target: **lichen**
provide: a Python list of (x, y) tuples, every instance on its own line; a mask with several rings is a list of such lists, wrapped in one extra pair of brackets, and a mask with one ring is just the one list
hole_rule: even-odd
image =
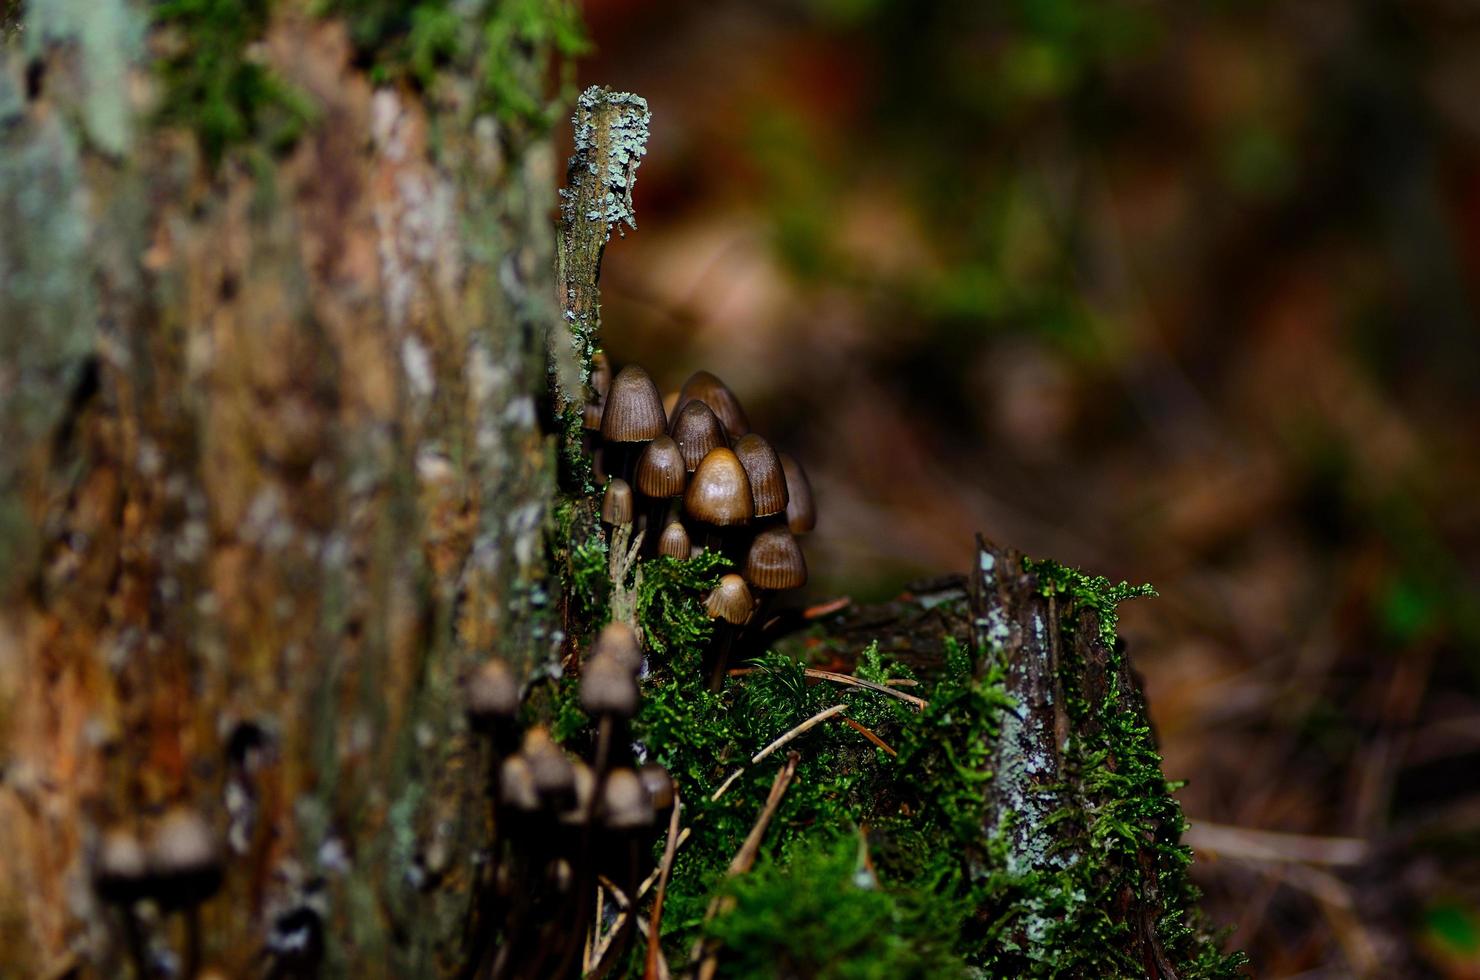
[[(567, 223), (581, 220), (604, 225), (604, 235), (608, 240), (614, 228), (622, 235), (624, 226), (635, 230), (637, 226), (632, 194), (637, 171), (646, 152), (651, 116), (646, 100), (632, 93), (614, 92), (599, 86), (591, 86), (580, 94), (572, 119), (574, 152), (572, 165), (578, 164), (594, 182), (594, 194), (589, 198), (562, 190), (562, 214)], [(604, 109), (612, 109), (606, 132), (604, 140), (598, 137), (598, 113)]]
[(25, 11), (27, 46), (32, 57), (38, 57), (47, 45), (75, 44), (78, 50), (80, 75), (83, 81), (81, 109), (85, 132), (94, 145), (111, 156), (125, 155), (133, 132), (128, 72), (143, 53), (144, 22), (126, 0), (28, 0)]

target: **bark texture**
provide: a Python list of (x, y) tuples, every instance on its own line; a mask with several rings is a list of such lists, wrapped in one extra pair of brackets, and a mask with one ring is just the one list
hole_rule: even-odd
[[(0, 667), (0, 974), (117, 976), (126, 961), (118, 911), (100, 904), (91, 877), (101, 833), (123, 827), (143, 838), (171, 806), (194, 807), (222, 834), (228, 866), (222, 891), (202, 906), (203, 964), (237, 976), (254, 972), (430, 976), (458, 963), (487, 816), (481, 762), (461, 720), (458, 677), (491, 650), (528, 669), (550, 644), (544, 530), (553, 484), (553, 451), (539, 424), (554, 296), (552, 149), (539, 129), (495, 115), (478, 95), (479, 75), (494, 71), (542, 102), (537, 44), (492, 51), (475, 24), (462, 25), (473, 42), (428, 87), (375, 83), (343, 20), (310, 15), (309, 4), (278, 3), (246, 56), (310, 109), (308, 126), (285, 151), (251, 133), (216, 163), (184, 125), (155, 125), (182, 115), (160, 66), (217, 36), (191, 36), (194, 25), (152, 30), (144, 3), (34, 0), (0, 64)], [(184, 917), (157, 915), (140, 922), (145, 956), (167, 967), (185, 956)]]

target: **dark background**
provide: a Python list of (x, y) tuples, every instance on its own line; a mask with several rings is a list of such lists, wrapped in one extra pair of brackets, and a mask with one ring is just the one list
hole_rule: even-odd
[[(966, 569), (976, 529), (1017, 547), (1161, 590), (1124, 608), (1123, 632), (1146, 680), (1170, 778), (1180, 779), (1208, 909), (1262, 976), (1480, 976), (1480, 361), (1475, 312), (1480, 276), (1480, 6), (1466, 2), (1129, 2), (1122, 0), (683, 2), (587, 0), (593, 49), (577, 79), (639, 92), (653, 107), (652, 141), (636, 187), (639, 231), (609, 249), (603, 271), (604, 341), (616, 362), (641, 361), (669, 391), (700, 366), (716, 372), (740, 394), (757, 429), (804, 459), (819, 497), (820, 527), (806, 543), (814, 598), (889, 596), (912, 577)], [(1300, 835), (1270, 841), (1250, 829)]]

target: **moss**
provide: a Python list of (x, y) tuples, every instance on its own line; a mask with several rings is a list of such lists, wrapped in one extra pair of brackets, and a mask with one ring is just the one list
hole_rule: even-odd
[[(410, 4), (397, 0), (329, 0), (323, 9), (345, 18), (361, 61), (371, 66), (372, 75), (379, 84), (406, 80), (428, 89), (434, 87), (442, 67), (454, 63), (473, 74), (477, 82), (477, 112), (489, 112), (504, 122), (522, 122), (544, 131), (557, 119), (559, 107), (573, 95), (569, 73), (569, 60), (590, 50), (575, 3), (570, 0), (503, 0), (470, 6), (446, 0), (423, 0)], [(556, 101), (541, 99), (542, 85), (531, 83), (549, 77), (553, 62), (559, 62), (565, 79)]]
[[(1005, 834), (987, 832), (992, 753), (1012, 706), (997, 659), (948, 637), (943, 663), (918, 691), (929, 703), (922, 711), (876, 692), (809, 681), (803, 663), (777, 652), (762, 653), (747, 676), (731, 677), (719, 693), (706, 690), (701, 664), (713, 632), (699, 600), (727, 568), (720, 556), (682, 562), (664, 558), (643, 562), (638, 609), (651, 654), (644, 699), (632, 730), (648, 758), (668, 767), (679, 787), (692, 837), (677, 856), (664, 913), (664, 944), (672, 963), (683, 962), (701, 934), (721, 944), (720, 976), (771, 976), (780, 968), (808, 976), (1141, 976), (1145, 965), (1124, 960), (1127, 925), (1111, 915), (1126, 888), (1143, 887), (1140, 857), (1149, 842), (1165, 912), (1154, 926), (1181, 977), (1236, 976), (1240, 959), (1221, 955), (1197, 919), (1196, 894), (1185, 876), (1189, 853), (1176, 842), (1183, 825), (1137, 701), (1116, 689), (1092, 710), (1095, 735), (1069, 747), (1067, 780), (1083, 788), (1083, 804), (1050, 815), (1048, 837), (1063, 841), (1062, 859), (1011, 869)], [(753, 873), (728, 881), (725, 869), (753, 824), (783, 753), (751, 766), (748, 759), (783, 732), (837, 703), (898, 753), (891, 757), (841, 720), (820, 724), (792, 743), (802, 756), (795, 777), (767, 833), (762, 858)], [(1113, 639), (1116, 603), (1151, 590), (1119, 586), (1049, 563), (1032, 564), (1045, 592), (1096, 611), (1099, 629)], [(557, 699), (557, 734), (576, 745), (589, 742), (589, 726), (574, 705), (575, 682), (566, 678)], [(916, 677), (881, 653), (876, 643), (861, 654), (855, 673), (875, 682)], [(734, 899), (732, 908), (705, 924), (706, 911), (719, 893)], [(723, 796), (710, 798), (733, 773), (743, 769)], [(640, 949), (634, 951), (628, 972), (641, 976)]]
[(316, 112), (307, 96), (281, 79), (252, 54), (252, 45), (264, 35), (270, 15), (270, 0), (161, 0), (152, 7), (155, 24), (177, 31), (174, 52), (160, 60), (159, 69), (165, 89), (161, 110), (161, 121), (191, 128), (209, 165), (215, 166), (232, 147), (258, 142), (275, 151), (291, 147)]
[(728, 949), (722, 972), (724, 976), (749, 977), (799, 976), (845, 980), (965, 977), (969, 971), (953, 950), (953, 924), (961, 919), (964, 909), (948, 898), (927, 892), (889, 889), (870, 868), (856, 836), (820, 834), (801, 840), (775, 858), (762, 860), (752, 873), (732, 880), (721, 890), (736, 902), (732, 910), (713, 921), (704, 931)]

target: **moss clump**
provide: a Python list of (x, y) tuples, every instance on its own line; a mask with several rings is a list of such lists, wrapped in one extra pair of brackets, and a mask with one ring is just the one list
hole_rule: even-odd
[(307, 96), (278, 78), (268, 67), (250, 55), (251, 45), (263, 36), (270, 16), (270, 0), (161, 0), (151, 9), (155, 24), (177, 32), (174, 52), (161, 60), (159, 68), (165, 89), (161, 112), (162, 121), (191, 128), (209, 164), (214, 167), (230, 148), (248, 142), (262, 142), (275, 151), (292, 145), (315, 113)]
[[(1063, 779), (1074, 803), (1048, 819), (1062, 851), (1040, 865), (1024, 867), (1009, 862), (1004, 828), (989, 830), (993, 753), (1012, 703), (997, 650), (974, 651), (953, 637), (944, 641), (944, 662), (914, 691), (929, 702), (922, 710), (876, 691), (817, 682), (805, 676), (803, 662), (767, 651), (718, 692), (707, 691), (701, 665), (712, 632), (699, 601), (726, 568), (723, 558), (710, 556), (687, 562), (659, 559), (643, 563), (637, 610), (651, 653), (643, 703), (632, 729), (648, 758), (669, 768), (683, 798), (690, 841), (678, 851), (664, 912), (664, 946), (671, 963), (683, 963), (701, 935), (721, 945), (720, 976), (763, 977), (787, 971), (808, 976), (1141, 976), (1145, 965), (1126, 959), (1125, 890), (1148, 886), (1141, 858), (1149, 847), (1162, 911), (1154, 924), (1162, 948), (1183, 977), (1235, 977), (1240, 959), (1221, 955), (1201, 927), (1186, 870), (1189, 852), (1176, 842), (1183, 825), (1136, 697), (1113, 687), (1102, 703), (1074, 708), (1087, 734), (1070, 741)], [(751, 765), (750, 758), (788, 729), (838, 703), (846, 710), (790, 743), (801, 755), (795, 777), (767, 832), (760, 862), (748, 875), (727, 879), (727, 866), (752, 826), (785, 752)], [(1114, 585), (1050, 563), (1031, 564), (1045, 593), (1099, 618), (1068, 616), (1113, 638), (1115, 603), (1150, 589)], [(862, 653), (855, 674), (875, 682), (916, 679), (873, 646)], [(591, 737), (579, 712), (566, 712), (558, 731), (577, 744)], [(732, 898), (724, 913), (704, 921), (715, 895)], [(843, 717), (863, 726), (890, 746), (894, 754), (879, 748)], [(641, 975), (644, 950), (636, 943), (628, 974)], [(710, 797), (739, 770), (718, 800)], [(1064, 664), (1066, 680), (1079, 665)]]
[[(569, 0), (506, 0), (471, 6), (447, 0), (422, 0), (410, 4), (396, 0), (329, 0), (325, 8), (346, 18), (352, 41), (378, 83), (408, 80), (424, 88), (432, 88), (442, 67), (454, 63), (473, 73), (478, 87), (478, 111), (490, 112), (503, 122), (522, 122), (545, 130), (556, 120), (559, 106), (573, 95), (568, 60), (589, 51), (577, 4)], [(549, 77), (552, 61), (559, 59), (565, 76), (558, 101), (548, 102), (536, 95), (544, 89), (538, 82)]]
[(882, 888), (857, 837), (822, 833), (800, 840), (773, 859), (762, 860), (750, 874), (733, 879), (721, 889), (736, 903), (731, 911), (711, 922), (704, 932), (726, 948), (725, 975), (814, 977), (823, 980), (895, 980), (899, 978), (948, 978), (968, 975), (959, 957), (952, 953), (954, 926), (962, 917), (962, 907), (948, 897), (924, 891)]

